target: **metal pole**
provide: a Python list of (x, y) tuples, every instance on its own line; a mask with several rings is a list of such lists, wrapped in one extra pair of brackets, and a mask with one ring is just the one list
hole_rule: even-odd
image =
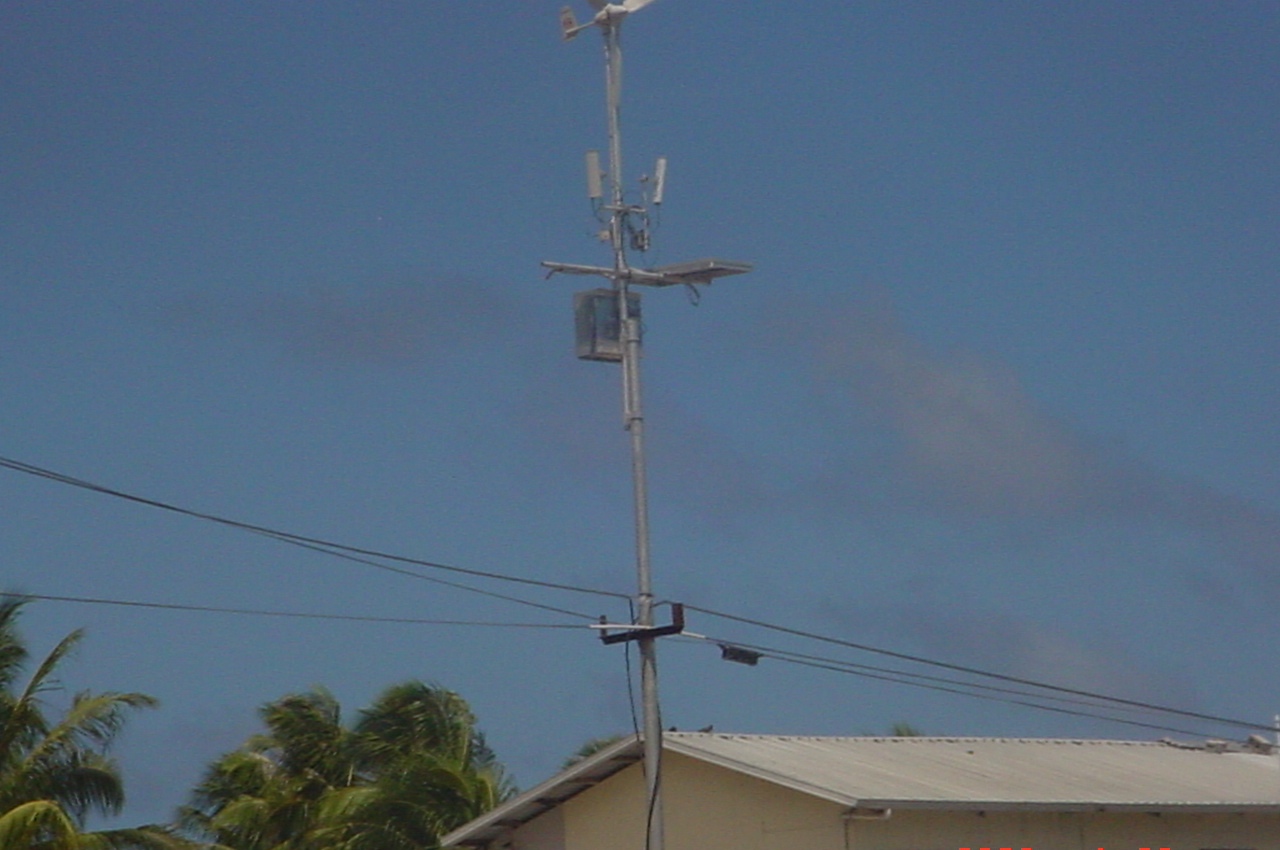
[[(607, 20), (603, 28), (606, 53), (609, 146), (612, 211), (610, 222), (610, 236), (614, 256), (613, 283), (618, 302), (618, 315), (623, 344), (622, 361), (624, 422), (631, 444), (637, 583), (637, 625), (642, 628), (653, 626), (653, 597), (651, 585), (647, 491), (639, 363), (640, 355), (640, 319), (632, 314), (629, 301), (629, 269), (626, 253), (625, 225), (627, 213), (623, 198), (620, 123), (620, 103), (622, 59), (618, 24)], [(637, 640), (640, 657), (645, 777), (647, 789), (646, 826), (646, 850), (664, 850), (663, 812), (660, 780), (662, 733), (657, 684), (656, 638), (642, 636)]]
[(607, 20), (602, 30), (605, 38), (607, 115), (609, 142), (609, 172), (612, 210), (610, 232), (615, 268), (614, 287), (626, 286), (628, 265), (625, 253), (626, 247), (623, 230), (624, 220), (620, 120), (620, 104), (622, 63), (619, 26)]

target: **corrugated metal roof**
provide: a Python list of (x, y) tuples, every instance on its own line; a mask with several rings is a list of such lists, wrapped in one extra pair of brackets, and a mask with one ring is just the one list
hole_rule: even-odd
[(607, 746), (526, 792), (520, 794), (442, 838), (441, 846), (446, 848), (466, 845), (473, 846), (484, 845), (495, 839), (508, 829), (522, 824), (558, 806), (572, 797), (601, 782), (642, 758), (642, 744), (640, 738), (632, 735)]
[(1087, 740), (893, 737), (854, 738), (671, 734), (667, 749), (844, 804), (877, 807), (1089, 810), (1127, 808), (1230, 809), (1280, 808), (1280, 763), (1274, 755), (1180, 747), (1160, 742)]
[[(818, 737), (680, 733), (664, 733), (664, 749), (851, 807), (916, 809), (1093, 811), (1136, 809), (1150, 811), (1280, 811), (1280, 761), (1275, 754), (1228, 752), (1156, 742), (1090, 740), (899, 737)], [(507, 829), (525, 823), (640, 759), (641, 743), (628, 737), (444, 837), (443, 846), (484, 845)]]

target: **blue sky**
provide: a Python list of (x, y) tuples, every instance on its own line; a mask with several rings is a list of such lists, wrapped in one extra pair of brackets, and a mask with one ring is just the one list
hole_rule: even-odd
[[(713, 285), (695, 309), (679, 290), (646, 292), (644, 361), (657, 595), (852, 641), (1266, 724), (1280, 706), (1273, 670), (1280, 571), (1280, 288), (1280, 58), (1280, 10), (1272, 3), (737, 3), (661, 0), (627, 22), (624, 112), (628, 185), (664, 154), (672, 165), (652, 265), (711, 255), (755, 263), (754, 273)], [(616, 368), (572, 357), (571, 294), (591, 281), (542, 277), (538, 261), (606, 262), (584, 194), (581, 152), (604, 147), (603, 67), (596, 33), (562, 44), (554, 2), (5, 4), (0, 11), (0, 241), (0, 455), (212, 514), (427, 560), (626, 593), (634, 588), (629, 469)], [(256, 706), (320, 683), (354, 711), (390, 683), (421, 677), (468, 697), (498, 754), (526, 787), (545, 777), (585, 739), (630, 728), (623, 653), (587, 631), (307, 621), (38, 601), (24, 619), (35, 649), (82, 625), (89, 639), (65, 675), (66, 687), (148, 691), (164, 705), (136, 719), (118, 750), (132, 795), (123, 823), (167, 818), (208, 761), (254, 731)], [(3, 469), (3, 586), (36, 594), (347, 615), (566, 624), (583, 621), (409, 578)], [(754, 669), (720, 662), (714, 645), (667, 640), (659, 656), (666, 724), (747, 732), (861, 734), (904, 720), (938, 734), (1155, 737), (1163, 733), (895, 685), (766, 660)], [(879, 664), (883, 660), (692, 613), (689, 628), (702, 634)], [(485, 588), (591, 615), (627, 616), (616, 600), (487, 583)], [(1240, 737), (1240, 730), (1184, 719), (1195, 732)]]

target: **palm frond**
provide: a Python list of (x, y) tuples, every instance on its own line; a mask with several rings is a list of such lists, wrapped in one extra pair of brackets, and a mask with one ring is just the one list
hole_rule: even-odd
[[(153, 698), (136, 693), (77, 694), (63, 717), (54, 724), (45, 716), (41, 695), (59, 685), (56, 676), (59, 666), (76, 648), (84, 635), (79, 629), (68, 634), (41, 660), (23, 688), (14, 687), (29, 655), (16, 629), (16, 621), (27, 600), (12, 596), (0, 596), (0, 822), (6, 832), (0, 838), (0, 848), (47, 848), (87, 846), (158, 847), (165, 830), (79, 833), (89, 813), (116, 814), (125, 800), (119, 767), (105, 755), (131, 710), (155, 705)], [(29, 835), (32, 840), (22, 843), (19, 835)]]
[(36, 800), (21, 804), (0, 815), (0, 848), (20, 848), (40, 845), (55, 850), (77, 850), (78, 827), (62, 808), (53, 801), (45, 800)]
[(205, 845), (199, 844), (179, 835), (168, 827), (157, 825), (149, 825), (135, 828), (97, 831), (81, 834), (78, 839), (79, 850), (213, 850)]
[(20, 596), (6, 594), (0, 598), (0, 690), (7, 692), (11, 689), (27, 660), (29, 653), (17, 630), (17, 622), (23, 608), (29, 600)]
[(65, 749), (89, 746), (102, 749), (108, 748), (127, 720), (127, 712), (131, 710), (156, 707), (159, 702), (146, 694), (107, 692), (96, 694), (81, 692), (75, 695), (71, 706), (60, 722), (47, 731), (38, 749), (41, 754), (52, 754)]
[(513, 790), (475, 724), (475, 717), (464, 699), (452, 691), (413, 680), (384, 690), (350, 728), (342, 725), (339, 703), (324, 689), (286, 696), (262, 707), (260, 714), (268, 730), (212, 764), (180, 818), (184, 830), (245, 850), (435, 850), (442, 835), (492, 808)]
[(12, 701), (4, 723), (0, 730), (0, 754), (8, 754), (24, 735), (29, 735), (32, 727), (43, 726), (43, 717), (39, 709), (38, 695), (56, 685), (53, 676), (59, 662), (73, 651), (83, 635), (82, 630), (76, 630), (63, 638), (43, 660), (24, 688)]

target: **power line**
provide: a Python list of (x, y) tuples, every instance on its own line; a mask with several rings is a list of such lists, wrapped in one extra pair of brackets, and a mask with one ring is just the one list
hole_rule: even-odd
[[(1034, 702), (1028, 700), (1052, 700), (1104, 708), (1096, 703), (1044, 695), (976, 683), (930, 676), (783, 650), (740, 642), (687, 634), (686, 638), (753, 650), (761, 657), (796, 665), (836, 672), (913, 687), (1057, 713), (1102, 720), (1115, 723), (1197, 737), (1209, 737), (1206, 733), (1165, 725), (1115, 717), (1110, 715)], [(1020, 695), (1028, 699), (1018, 699), (996, 695), (1002, 693)]]
[(0, 593), (0, 598), (5, 598), (167, 610), (302, 619), (420, 625), (465, 626), (498, 628), (580, 630), (585, 627), (575, 624), (556, 624), (455, 620), (330, 614), (169, 603), (25, 593)]
[(354, 555), (346, 551), (327, 548), (321, 545), (308, 543), (298, 540), (267, 535), (284, 543), (357, 563), (363, 564), (394, 573), (492, 598), (498, 599), (529, 607), (595, 621), (597, 617), (589, 614), (533, 601), (448, 580), (426, 575)]
[(796, 659), (775, 657), (776, 660), (799, 665), (835, 671), (866, 678), (874, 679), (974, 698), (1073, 716), (1103, 720), (1109, 722), (1154, 730), (1171, 732), (1197, 737), (1210, 737), (1204, 733), (1165, 725), (1114, 717), (1109, 715), (1034, 702), (1027, 700), (1007, 698), (939, 685), (933, 685), (849, 669), (840, 666), (830, 665)]
[[(625, 593), (510, 575), (504, 573), (453, 566), (438, 562), (349, 545), (245, 522), (130, 493), (12, 458), (0, 456), (0, 467), (33, 476), (131, 502), (230, 527), (294, 545), (346, 553), (398, 562), (497, 581), (506, 581), (519, 584), (615, 599), (632, 599)], [(422, 573), (373, 562), (361, 561), (382, 570), (423, 579)], [(571, 613), (575, 616), (590, 617), (590, 614)], [(465, 585), (453, 585), (472, 590)]]
[[(1132, 726), (1193, 736), (1208, 737), (1205, 733), (1171, 726), (1127, 719), (1099, 713), (992, 695), (1005, 694), (1098, 707), (1097, 703), (1047, 695), (1041, 696), (1028, 692), (863, 664), (738, 641), (686, 633), (685, 640), (750, 649), (771, 660), (898, 684), (1058, 713), (1096, 719)], [(1, 593), (0, 597), (94, 605), (280, 618), (416, 625), (500, 628), (539, 630), (581, 630), (581, 625), (348, 615), (186, 604), (28, 593)]]
[[(261, 535), (275, 540), (394, 573), (527, 606), (588, 620), (596, 619), (593, 615), (536, 602), (430, 576), (370, 559), (378, 558), (493, 580), (632, 601), (626, 594), (454, 566), (334, 542), (231, 519), (140, 496), (0, 455), (0, 467), (79, 488)], [(748, 625), (910, 662), (1102, 702), (1111, 705), (1223, 724), (1260, 732), (1274, 732), (1272, 726), (1058, 685), (850, 641), (689, 604), (685, 605), (688, 610)], [(819, 666), (832, 660), (816, 661), (792, 652), (792, 658), (778, 658), (793, 663)], [(888, 671), (882, 675), (922, 677), (903, 671)], [(841, 672), (855, 672), (847, 662), (833, 662), (842, 665)], [(1073, 711), (1056, 707), (1030, 705), (1066, 713)], [(228, 609), (226, 613), (255, 613), (247, 609)], [(861, 673), (873, 678), (874, 668), (868, 667)], [(970, 683), (957, 683), (967, 687), (991, 687)], [(142, 607), (166, 607), (160, 604), (138, 604)], [(933, 689), (946, 690), (940, 684)]]
[[(814, 655), (738, 641), (686, 633), (686, 636), (715, 643), (721, 647), (731, 647), (751, 650), (762, 656), (777, 660), (801, 662), (806, 661), (822, 664), (838, 665), (851, 671), (862, 671), (924, 682), (972, 688), (992, 693), (1012, 695), (1096, 708), (1110, 707), (1096, 700), (1051, 694), (1041, 694), (1031, 691), (942, 676), (938, 676)], [(1114, 706), (1115, 710), (1135, 711), (1139, 709), (1122, 706)]]
[(1067, 687), (911, 654), (835, 638), (816, 633), (731, 614), (686, 603), (685, 609), (769, 630), (929, 666), (1070, 695), (1078, 696), (1149, 711), (1228, 725), (1261, 732), (1275, 732), (1273, 727), (1239, 719), (1180, 709), (1148, 702), (1123, 698), (1081, 689)]

